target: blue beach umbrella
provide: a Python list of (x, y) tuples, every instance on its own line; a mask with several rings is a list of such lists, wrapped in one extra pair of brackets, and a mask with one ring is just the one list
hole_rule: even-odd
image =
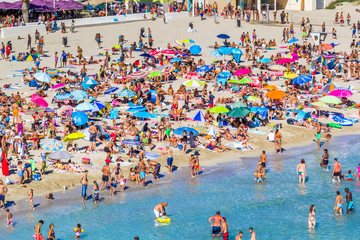
[(63, 94), (58, 94), (55, 96), (54, 97), (55, 100), (59, 100), (62, 101), (72, 99), (73, 97), (70, 93), (67, 93)]
[(293, 79), (293, 84), (300, 84), (300, 85), (310, 82), (312, 80), (312, 76), (304, 75), (300, 75), (302, 76), (299, 76)]
[(46, 73), (42, 73), (38, 72), (39, 73), (34, 74), (34, 78), (39, 81), (45, 83), (49, 83), (51, 81), (51, 77), (47, 74)]
[(156, 118), (156, 115), (152, 114), (148, 112), (144, 112), (143, 111), (139, 112), (136, 112), (132, 114), (132, 116), (142, 118)]
[(294, 38), (288, 41), (289, 44), (294, 43), (299, 41), (299, 39)]
[(81, 90), (75, 90), (73, 91), (69, 94), (73, 96), (73, 98), (71, 99), (76, 100), (80, 100), (84, 99), (88, 97), (88, 95), (85, 91)]
[(198, 121), (205, 122), (206, 120), (203, 113), (199, 110), (191, 119), (195, 121)]
[(110, 94), (117, 91), (119, 88), (117, 87), (111, 87), (107, 89), (104, 93), (105, 94)]
[(39, 87), (38, 82), (37, 84), (36, 79), (35, 81), (34, 79), (29, 82), (29, 87), (37, 87), (35, 88)]
[(230, 78), (231, 77), (231, 73), (229, 72), (221, 72), (216, 76), (219, 78)]
[(209, 65), (204, 65), (202, 66), (195, 71), (198, 73), (205, 72), (209, 71), (213, 69), (213, 67)]
[(88, 103), (82, 103), (80, 104), (79, 104), (74, 108), (78, 111), (89, 111), (94, 109), (95, 108), (92, 104)]
[(136, 96), (136, 93), (132, 91), (125, 89), (121, 91), (117, 94), (119, 97), (132, 97)]
[(83, 125), (88, 122), (89, 118), (88, 119), (88, 115), (83, 112), (75, 112), (73, 113), (72, 114), (72, 120), (74, 125), (79, 126)]
[(225, 34), (220, 34), (216, 36), (218, 37), (216, 38), (224, 39), (228, 39), (231, 37), (229, 35)]
[(211, 50), (211, 55), (214, 57), (220, 57), (223, 55), (217, 50), (213, 50), (212, 52)]
[(85, 90), (89, 88), (94, 88), (97, 84), (98, 86), (98, 82), (92, 79), (86, 77), (85, 79), (86, 80), (81, 83), (81, 84)]
[(199, 45), (194, 45), (190, 47), (190, 50), (191, 54), (197, 55), (201, 53), (202, 49)]
[(232, 54), (236, 62), (239, 63), (240, 61), (241, 55), (242, 57), (242, 52), (241, 50), (236, 48), (232, 48)]
[(263, 58), (258, 61), (261, 63), (267, 63), (271, 61), (269, 58)]
[(183, 60), (179, 58), (174, 58), (169, 62), (182, 62)]
[(152, 55), (145, 53), (138, 55), (141, 57), (150, 58), (154, 58)]
[(96, 112), (101, 110), (106, 107), (106, 103), (105, 102), (97, 101), (93, 103), (94, 109), (93, 107), (92, 112)]
[(140, 105), (139, 107), (131, 107), (127, 109), (127, 112), (135, 112), (146, 111), (147, 109), (147, 108)]
[(220, 47), (218, 50), (218, 52), (224, 55), (228, 55), (232, 54), (232, 48), (226, 47)]
[(174, 134), (179, 135), (183, 135), (184, 130), (185, 131), (189, 134), (191, 132), (193, 132), (194, 135), (198, 135), (198, 131), (192, 128), (186, 127), (180, 127), (176, 129), (173, 132)]

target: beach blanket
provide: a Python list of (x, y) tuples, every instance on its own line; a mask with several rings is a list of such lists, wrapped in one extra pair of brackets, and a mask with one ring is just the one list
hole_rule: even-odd
[(249, 128), (248, 132), (261, 135), (266, 135), (266, 133), (261, 131), (250, 129)]
[(248, 151), (251, 149), (244, 148), (242, 143), (238, 142), (231, 142), (233, 143), (224, 144), (228, 147), (229, 147), (244, 151)]
[(160, 156), (161, 156), (161, 155), (154, 153), (149, 152), (145, 152), (145, 158), (149, 159), (150, 160), (154, 160)]

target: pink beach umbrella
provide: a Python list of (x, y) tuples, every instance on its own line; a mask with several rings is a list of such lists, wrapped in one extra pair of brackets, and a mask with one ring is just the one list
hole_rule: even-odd
[(168, 50), (162, 50), (161, 53), (163, 54), (167, 54), (172, 55), (177, 54), (172, 50), (166, 49)]
[(235, 76), (240, 76), (245, 75), (251, 73), (251, 69), (243, 68), (245, 69), (240, 69), (235, 72), (234, 75)]
[(187, 73), (185, 76), (186, 79), (191, 79), (189, 80), (194, 79), (199, 79), (200, 76), (196, 73), (194, 72), (189, 72), (191, 73)]
[(48, 103), (41, 97), (36, 94), (33, 94), (31, 100), (32, 102), (37, 104), (37, 105), (41, 107), (46, 107), (44, 108), (48, 107)]
[(276, 64), (283, 64), (295, 62), (296, 61), (290, 58), (283, 58), (281, 59), (277, 61), (276, 60)]
[(294, 53), (292, 53), (290, 54), (293, 60), (295, 61), (299, 60), (299, 58), (298, 54)]
[(51, 88), (53, 89), (57, 89), (65, 87), (65, 84), (56, 84), (56, 85)]
[(153, 56), (158, 54), (161, 52), (157, 50), (153, 50), (148, 53)]
[(349, 97), (353, 95), (353, 93), (351, 91), (343, 89), (339, 89), (331, 91), (328, 95), (340, 98), (345, 97)]

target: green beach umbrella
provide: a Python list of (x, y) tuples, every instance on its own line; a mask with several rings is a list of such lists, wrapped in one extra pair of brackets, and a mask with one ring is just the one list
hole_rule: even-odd
[(235, 79), (233, 79), (226, 82), (229, 84), (241, 84), (239, 80)]
[(246, 107), (248, 106), (244, 103), (242, 102), (235, 102), (232, 106), (233, 108)]
[(250, 108), (244, 107), (238, 107), (233, 109), (228, 113), (229, 118), (230, 117), (234, 117), (236, 118), (239, 117), (245, 117), (251, 112)]
[(225, 113), (229, 112), (229, 109), (223, 106), (215, 106), (215, 107), (208, 109), (211, 113)]
[(183, 81), (183, 85), (187, 87), (199, 87), (204, 85), (206, 83), (198, 80), (189, 80), (184, 82)]
[(261, 99), (255, 96), (250, 96), (246, 99), (249, 101), (258, 101)]
[(248, 78), (244, 78), (240, 80), (239, 83), (242, 84), (252, 83), (254, 81), (252, 79)]
[(162, 73), (161, 72), (153, 71), (155, 72), (152, 72), (148, 75), (146, 76), (151, 78), (152, 77), (157, 77), (162, 75)]
[(321, 106), (325, 106), (327, 105), (323, 102), (313, 102), (315, 103), (311, 103), (310, 105)]
[(343, 102), (338, 98), (333, 96), (326, 96), (321, 98), (320, 97), (319, 101), (329, 104), (339, 104)]
[(118, 44), (117, 44), (112, 47), (112, 48), (116, 49), (120, 49), (122, 47)]

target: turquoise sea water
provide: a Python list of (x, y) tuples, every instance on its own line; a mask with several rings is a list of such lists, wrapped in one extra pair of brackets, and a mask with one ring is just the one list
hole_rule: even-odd
[[(263, 185), (259, 185), (254, 181), (253, 171), (256, 167), (257, 159), (246, 159), (241, 162), (224, 163), (207, 169), (200, 177), (190, 178), (176, 172), (171, 176), (166, 175), (156, 184), (149, 184), (146, 190), (132, 191), (136, 186), (130, 185), (130, 189), (111, 198), (107, 192), (101, 192), (99, 196), (104, 198), (97, 207), (90, 199), (86, 204), (81, 204), (80, 200), (66, 200), (65, 194), (55, 194), (56, 200), (40, 204), (35, 211), (21, 211), (14, 216), (15, 225), (13, 229), (5, 229), (5, 215), (0, 213), (0, 239), (32, 239), (33, 229), (38, 220), (44, 219), (43, 235), (47, 234), (49, 224), (54, 222), (56, 236), (65, 239), (74, 239), (73, 229), (77, 223), (81, 223), (85, 231), (81, 239), (109, 239), (132, 240), (134, 236), (139, 236), (141, 240), (156, 239), (220, 239), (211, 237), (211, 229), (207, 219), (218, 210), (228, 219), (231, 240), (241, 229), (245, 234), (243, 239), (250, 239), (248, 228), (253, 227), (260, 239), (359, 239), (360, 234), (359, 221), (359, 213), (335, 217), (333, 208), (337, 189), (345, 196), (344, 188), (348, 187), (352, 192), (356, 208), (360, 203), (360, 183), (344, 181), (340, 183), (331, 181), (331, 172), (324, 171), (319, 165), (323, 150), (318, 151), (315, 143), (311, 146), (287, 150), (282, 157), (269, 154), (269, 167), (268, 178)], [(340, 159), (344, 173), (350, 169), (354, 172), (360, 161), (358, 154), (360, 146), (357, 136), (344, 136), (324, 145), (330, 151), (330, 164), (333, 165), (333, 157)], [(167, 225), (159, 225), (154, 219), (153, 208), (158, 202), (168, 201), (169, 205), (167, 209), (168, 215), (173, 221)], [(306, 160), (308, 180), (305, 185), (299, 184), (296, 167), (302, 157)], [(311, 204), (316, 206), (316, 228), (313, 232), (307, 228), (308, 211)], [(22, 204), (18, 204), (9, 208), (18, 211)], [(188, 172), (188, 168), (178, 171)]]

